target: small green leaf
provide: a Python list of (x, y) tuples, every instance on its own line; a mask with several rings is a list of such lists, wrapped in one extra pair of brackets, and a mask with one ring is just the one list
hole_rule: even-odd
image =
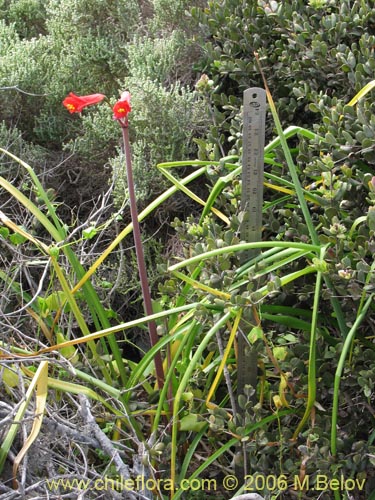
[(198, 432), (202, 430), (206, 424), (206, 422), (202, 421), (198, 421), (199, 416), (196, 414), (190, 413), (182, 418), (180, 421), (180, 430), (183, 431), (189, 431)]
[(82, 235), (84, 239), (91, 239), (95, 237), (97, 233), (98, 232), (96, 227), (95, 226), (91, 226), (83, 230)]
[(253, 344), (258, 340), (262, 339), (263, 335), (263, 331), (261, 327), (259, 326), (257, 326), (253, 328), (248, 335), (248, 339), (251, 344)]
[(288, 352), (287, 348), (282, 346), (278, 346), (273, 348), (273, 354), (276, 359), (276, 360), (281, 361), (285, 360), (286, 357)]
[(9, 240), (15, 245), (19, 245), (27, 241), (27, 238), (26, 238), (22, 235), (18, 233), (14, 233), (9, 236)]
[(182, 401), (189, 402), (193, 400), (194, 396), (194, 394), (190, 391), (188, 392), (184, 392), (182, 395)]
[(60, 291), (53, 292), (53, 293), (44, 299), (44, 301), (46, 308), (50, 311), (55, 311), (59, 310), (66, 301), (66, 297), (64, 292), (60, 290)]
[(238, 397), (238, 401), (240, 409), (244, 410), (246, 407), (246, 403), (247, 405), (248, 399), (242, 394), (241, 393)]
[(282, 337), (284, 338), (284, 339), (289, 342), (293, 343), (298, 341), (298, 338), (294, 335), (290, 333), (288, 333)]
[(113, 283), (106, 280), (102, 280), (100, 283), (101, 288), (110, 289), (113, 287)]
[(49, 253), (51, 257), (58, 258), (60, 250), (57, 246), (52, 246), (50, 247), (49, 248)]
[(370, 230), (375, 231), (375, 210), (369, 210), (367, 217), (367, 223)]
[[(71, 346), (64, 347), (60, 349), (61, 354), (73, 364), (73, 365), (77, 363), (79, 359), (77, 352), (75, 347), (71, 345)], [(67, 340), (61, 332), (57, 332), (56, 335), (56, 340), (57, 344), (61, 344), (67, 341)]]
[(0, 227), (0, 237), (1, 235), (4, 239), (8, 238), (10, 232), (8, 228), (6, 227)]
[(317, 271), (324, 273), (326, 273), (328, 270), (328, 266), (327, 262), (321, 259), (317, 258), (314, 258), (312, 259), (313, 265)]

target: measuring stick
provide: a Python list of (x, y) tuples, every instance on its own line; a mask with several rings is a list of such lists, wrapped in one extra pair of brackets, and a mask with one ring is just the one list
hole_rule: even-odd
[[(240, 231), (241, 241), (256, 242), (261, 240), (262, 230), (263, 187), (264, 175), (264, 153), (265, 129), (266, 91), (261, 88), (250, 88), (244, 91), (243, 114), (243, 141), (242, 164), (242, 183), (241, 210), (245, 213), (241, 225)], [(256, 354), (252, 353), (244, 336), (240, 332), (238, 339), (237, 380), (238, 394), (243, 394), (244, 386), (249, 384), (256, 388), (257, 376), (257, 361)], [(259, 253), (258, 249), (244, 251), (241, 258), (242, 264), (254, 257)], [(241, 324), (246, 336), (249, 332), (249, 319)]]
[[(244, 91), (243, 114), (243, 142), (242, 165), (242, 184), (241, 209), (244, 213), (244, 218), (241, 227), (241, 240), (248, 242), (261, 241), (262, 223), (263, 191), (264, 173), (264, 154), (265, 130), (266, 93), (264, 89), (258, 88), (250, 88)], [(244, 253), (242, 257), (243, 262), (257, 255), (260, 251), (256, 249)]]
[[(264, 152), (265, 130), (266, 94), (265, 89), (257, 88), (250, 88), (244, 91), (243, 112), (243, 141), (242, 164), (242, 184), (241, 209), (244, 214), (240, 229), (241, 240), (247, 242), (254, 242), (261, 241), (262, 231), (263, 186), (264, 176)], [(243, 394), (246, 385), (251, 385), (255, 390), (257, 383), (257, 352), (251, 348), (246, 337), (253, 326), (257, 324), (249, 307), (244, 315), (239, 327), (237, 363), (237, 395)], [(241, 264), (253, 258), (259, 253), (258, 249), (245, 251), (241, 256)], [(243, 477), (247, 474), (246, 457), (243, 467), (237, 467), (236, 475)], [(243, 412), (240, 408), (239, 415)], [(244, 425), (243, 418), (241, 425)]]

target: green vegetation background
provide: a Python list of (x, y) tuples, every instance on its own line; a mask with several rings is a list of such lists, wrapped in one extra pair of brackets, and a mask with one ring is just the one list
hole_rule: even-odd
[[(81, 116), (70, 116), (60, 103), (70, 90), (80, 95), (102, 92), (115, 102), (124, 88), (132, 93), (131, 135), (135, 180), (140, 210), (171, 185), (156, 168), (157, 163), (197, 158), (215, 164), (191, 189), (205, 200), (218, 179), (230, 171), (221, 158), (241, 156), (242, 92), (250, 86), (264, 86), (253, 54), (257, 51), (284, 129), (289, 126), (304, 127), (320, 137), (312, 140), (300, 135), (288, 141), (302, 187), (316, 196), (320, 203), (308, 203), (320, 244), (330, 244), (323, 269), (335, 289), (322, 288), (316, 360), (319, 392), (315, 420), (308, 423), (297, 449), (287, 444), (298, 422), (292, 418), (280, 427), (259, 430), (251, 444), (251, 469), (266, 474), (299, 474), (304, 463), (308, 472), (367, 478), (366, 499), (374, 489), (374, 459), (375, 307), (372, 303), (353, 342), (342, 380), (338, 456), (333, 460), (329, 454), (330, 413), (335, 370), (345, 342), (329, 303), (333, 293), (340, 301), (348, 332), (364, 299), (374, 291), (375, 215), (375, 118), (372, 91), (352, 107), (347, 103), (367, 84), (375, 79), (375, 11), (373, 2), (320, 0), (277, 2), (229, 0), (217, 1), (147, 0), (0, 0), (0, 146), (32, 165), (67, 227), (96, 228), (93, 241), (88, 237), (79, 244), (80, 260), (86, 268), (129, 221), (126, 183), (118, 127), (105, 106), (87, 109)], [(145, 246), (154, 297), (162, 306), (181, 291), (176, 278), (166, 279), (164, 263), (239, 242), (240, 200), (239, 179), (234, 179), (217, 198), (215, 206), (230, 218), (229, 227), (212, 217), (199, 222), (201, 208), (181, 192), (159, 207), (145, 223)], [(287, 356), (279, 360), (284, 372), (293, 373), (300, 393), (305, 395), (308, 385), (309, 329), (290, 315), (291, 308), (300, 312), (299, 320), (310, 323), (315, 283), (309, 275), (281, 288), (278, 273), (269, 273), (258, 286), (271, 283), (261, 323), (271, 345), (286, 348)], [(94, 286), (115, 321), (137, 318), (142, 312), (132, 240), (101, 267), (94, 279)], [(311, 244), (309, 230), (297, 199), (289, 194), (283, 204), (278, 190), (265, 188), (264, 239)], [(238, 260), (220, 259), (202, 269), (202, 283), (224, 292), (230, 287)], [(44, 205), (25, 173), (7, 155), (0, 155), (0, 173), (40, 207)], [(0, 190), (1, 210), (37, 237), (46, 237), (38, 222)], [(19, 252), (12, 253), (12, 245), (22, 244), (1, 233), (1, 271), (9, 277), (23, 262)], [(269, 183), (292, 182), (281, 146), (274, 151), (266, 171), (275, 178)], [(221, 412), (211, 415), (209, 445), (212, 455), (216, 447), (210, 442), (231, 427)], [(2, 277), (3, 312), (7, 312), (19, 302), (19, 292)], [(280, 378), (270, 367), (267, 373), (267, 395), (279, 393)], [(17, 278), (28, 294), (38, 280), (38, 270)], [(267, 119), (266, 144), (277, 134), (270, 112)], [(129, 336), (147, 350), (141, 329)], [(194, 389), (208, 391), (201, 373), (194, 382)], [(249, 402), (243, 404), (252, 420), (262, 416), (260, 410), (249, 410)], [(283, 270), (298, 272), (301, 263), (293, 262)], [(221, 457), (216, 467), (229, 467), (230, 459)], [(193, 170), (188, 165), (178, 172), (182, 178)], [(32, 260), (34, 253), (30, 248), (24, 255)], [(299, 399), (289, 401), (298, 408)], [(257, 347), (263, 357), (265, 346)], [(105, 228), (104, 220), (114, 221)], [(240, 297), (232, 300), (241, 306)]]

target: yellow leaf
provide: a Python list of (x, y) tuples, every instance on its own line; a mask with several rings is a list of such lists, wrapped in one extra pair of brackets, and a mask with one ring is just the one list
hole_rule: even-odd
[(2, 373), (2, 380), (4, 384), (10, 388), (17, 387), (19, 384), (19, 377), (18, 375), (13, 368), (4, 367)]
[(354, 105), (369, 92), (375, 87), (375, 80), (372, 80), (363, 87), (352, 99), (348, 104), (349, 106), (353, 106)]
[(45, 336), (52, 345), (52, 336), (50, 331), (46, 324), (44, 322), (42, 318), (34, 311), (30, 308), (25, 309), (30, 315), (35, 320)]
[(36, 398), (35, 411), (32, 429), (24, 445), (16, 457), (13, 464), (13, 479), (15, 490), (17, 487), (17, 482), (16, 477), (19, 465), (28, 450), (39, 434), (42, 422), (46, 404), (47, 392), (48, 368), (48, 361), (43, 361), (34, 376), (28, 392), (36, 387)]
[[(63, 356), (73, 364), (77, 363), (79, 359), (78, 357), (77, 350), (71, 345), (61, 348), (60, 352)], [(57, 344), (62, 344), (66, 342), (67, 342), (67, 340), (61, 332), (56, 332), (56, 338)]]
[(280, 397), (278, 395), (274, 395), (273, 397), (273, 401), (275, 406), (277, 410), (281, 409), (283, 406), (283, 404)]
[(282, 406), (289, 408), (289, 405), (287, 401), (285, 396), (288, 385), (287, 379), (291, 376), (290, 372), (286, 372), (284, 375), (284, 373), (280, 373), (280, 374), (279, 395), (280, 396), (278, 396)]

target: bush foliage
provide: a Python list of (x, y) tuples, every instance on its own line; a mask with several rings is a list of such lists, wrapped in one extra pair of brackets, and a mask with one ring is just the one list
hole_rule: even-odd
[[(375, 12), (370, 2), (343, 0), (278, 1), (208, 0), (101, 1), (97, 0), (0, 0), (0, 146), (33, 166), (46, 189), (45, 193), (26, 169), (4, 153), (0, 158), (0, 174), (27, 196), (11, 193), (20, 203), (9, 203), (9, 184), (0, 194), (1, 210), (15, 222), (19, 232), (0, 226), (2, 303), (5, 313), (20, 309), (20, 315), (5, 321), (18, 340), (17, 349), (28, 347), (20, 332), (29, 324), (27, 341), (36, 334), (29, 351), (37, 351), (40, 333), (58, 326), (57, 342), (114, 327), (139, 333), (146, 327), (142, 321), (130, 322), (142, 314), (132, 240), (126, 248), (119, 236), (129, 234), (127, 183), (118, 125), (105, 105), (89, 108), (82, 116), (68, 115), (60, 103), (70, 90), (78, 94), (105, 93), (112, 105), (125, 88), (133, 95), (130, 124), (135, 182), (139, 205), (147, 215), (145, 244), (161, 346), (165, 353), (166, 388), (155, 392), (150, 351), (138, 363), (131, 359), (129, 340), (115, 348), (112, 339), (61, 353), (70, 361), (56, 361), (50, 377), (93, 385), (98, 406), (117, 423), (104, 430), (124, 445), (120, 452), (135, 465), (140, 443), (147, 448), (148, 465), (164, 477), (194, 478), (196, 472), (211, 477), (230, 472), (239, 458), (236, 442), (240, 436), (252, 473), (303, 479), (307, 473), (313, 486), (318, 474), (366, 481), (365, 489), (353, 492), (359, 500), (373, 497), (375, 489), (374, 431), (375, 154), (374, 81)], [(243, 264), (241, 257), (241, 175), (243, 91), (250, 86), (265, 86), (254, 53), (258, 56), (283, 127), (288, 129), (288, 142), (271, 143), (275, 135), (282, 137), (271, 105), (267, 115), (263, 242), (267, 244), (259, 258)], [(249, 309), (260, 324), (248, 323), (247, 333), (258, 357), (259, 386), (246, 388), (234, 405), (231, 398), (236, 369), (235, 348), (229, 349), (240, 313), (249, 321)], [(78, 294), (68, 293), (91, 265), (95, 265), (116, 237), (117, 249)], [(316, 498), (316, 491), (292, 492), (290, 480), (286, 491), (261, 488), (265, 499)], [(114, 477), (109, 460), (96, 451), (89, 465)], [(67, 394), (78, 389), (51, 382), (62, 397), (68, 408), (73, 405)], [(8, 399), (17, 403), (17, 392), (5, 370)], [(198, 216), (197, 195), (212, 201), (213, 212), (205, 206)], [(226, 371), (215, 393), (216, 376), (226, 355)], [(345, 499), (345, 493), (328, 491), (321, 498)], [(172, 179), (178, 198), (163, 196)], [(45, 255), (55, 264), (54, 272), (47, 273)], [(119, 415), (131, 416), (125, 425), (119, 423)], [(238, 405), (240, 417), (232, 418), (231, 410)], [(34, 207), (48, 213), (47, 222)], [(23, 230), (31, 234), (27, 244)], [(58, 228), (51, 231), (48, 219)]]
[[(135, 170), (140, 186), (140, 197), (146, 200), (152, 197), (157, 183), (161, 181), (154, 169), (155, 161), (178, 159), (191, 152), (192, 134), (202, 123), (202, 113), (195, 112), (194, 92), (185, 84), (192, 84), (192, 61), (197, 51), (186, 33), (192, 30), (188, 21), (185, 28), (181, 22), (186, 4), (182, 1), (169, 6), (168, 17), (161, 1), (143, 12), (137, 1), (125, 2), (117, 1), (104, 4), (93, 0), (51, 2), (43, 2), (43, 8), (37, 10), (38, 2), (4, 2), (1, 17), (1, 46), (3, 50), (0, 69), (0, 85), (2, 96), (0, 119), (10, 128), (16, 125), (28, 142), (45, 147), (47, 157), (50, 150), (66, 147), (74, 156), (67, 165), (71, 167), (78, 165), (83, 172), (83, 179), (87, 180), (89, 167), (102, 171), (104, 163), (112, 158), (115, 164), (117, 144), (110, 119), (103, 121), (96, 109), (91, 112), (84, 128), (79, 119), (68, 119), (60, 102), (70, 90), (82, 95), (97, 92), (116, 98), (125, 86), (133, 93), (137, 120), (133, 127), (136, 158)], [(118, 197), (124, 198), (123, 175), (117, 184)], [(40, 29), (36, 34), (25, 33), (24, 24), (30, 31)], [(177, 19), (182, 24), (176, 29)]]

